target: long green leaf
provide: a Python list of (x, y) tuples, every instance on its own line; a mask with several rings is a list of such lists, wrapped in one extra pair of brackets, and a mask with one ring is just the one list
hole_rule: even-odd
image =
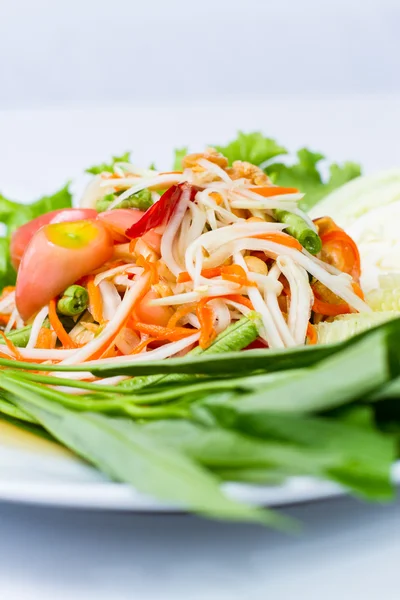
[[(378, 330), (382, 330), (390, 339), (391, 352), (400, 354), (400, 347), (396, 340), (400, 338), (400, 319), (395, 319), (343, 342), (324, 346), (306, 346), (293, 349), (275, 350), (251, 350), (244, 352), (229, 352), (229, 343), (227, 350), (220, 349), (218, 354), (211, 349), (201, 354), (189, 355), (182, 358), (173, 358), (166, 360), (145, 363), (139, 362), (130, 364), (114, 362), (90, 365), (90, 370), (93, 374), (104, 377), (119, 375), (129, 375), (133, 376), (165, 374), (218, 375), (232, 375), (237, 376), (257, 372), (267, 373), (310, 366), (349, 347)], [(36, 364), (4, 359), (0, 359), (0, 365), (8, 368), (41, 371), (89, 371), (89, 365), (73, 365), (69, 366)], [(224, 337), (220, 339), (223, 347)]]
[(285, 527), (289, 524), (286, 519), (270, 511), (263, 511), (240, 504), (226, 497), (219, 488), (217, 479), (183, 454), (157, 442), (154, 436), (148, 435), (141, 426), (129, 421), (119, 420), (92, 413), (77, 413), (43, 398), (41, 394), (21, 388), (18, 383), (3, 375), (1, 384), (10, 394), (10, 399), (21, 409), (29, 413), (50, 433), (69, 448), (90, 462), (113, 479), (129, 483), (142, 493), (149, 494), (161, 500), (175, 503), (203, 515), (223, 519), (251, 521), (279, 527)]
[(325, 477), (341, 483), (362, 497), (372, 500), (387, 500), (393, 498), (393, 489), (390, 482), (390, 470), (395, 457), (395, 441), (393, 437), (385, 435), (375, 429), (373, 423), (367, 428), (329, 418), (304, 415), (258, 412), (246, 414), (214, 410), (216, 407), (209, 407), (219, 424), (257, 439), (279, 442), (298, 449), (300, 453), (308, 449), (322, 456), (335, 456), (337, 461), (336, 465), (328, 464), (324, 473)]
[(22, 421), (32, 423), (38, 422), (34, 418), (24, 411), (18, 408), (18, 407), (4, 399), (0, 398), (0, 413), (17, 421)]
[(151, 423), (143, 424), (142, 428), (164, 443), (186, 454), (207, 467), (216, 468), (262, 468), (279, 468), (291, 474), (310, 474), (321, 475), (327, 467), (338, 466), (337, 455), (326, 453), (324, 457), (312, 450), (295, 448), (287, 443), (280, 443), (275, 441), (255, 439), (243, 434), (218, 427), (207, 428), (193, 422), (181, 420), (161, 420)]
[[(387, 334), (385, 330), (380, 329), (354, 343), (341, 352), (337, 353), (314, 366), (305, 369), (288, 372), (286, 377), (279, 377), (270, 385), (251, 393), (242, 395), (235, 403), (234, 410), (241, 413), (266, 412), (295, 413), (324, 411), (343, 405), (372, 392), (389, 381), (393, 376), (390, 363), (388, 359)], [(400, 369), (400, 363), (396, 368)]]

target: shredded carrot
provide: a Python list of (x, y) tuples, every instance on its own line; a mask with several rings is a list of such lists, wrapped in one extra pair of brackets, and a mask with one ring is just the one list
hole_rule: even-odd
[(194, 334), (197, 331), (194, 329), (190, 329), (182, 327), (176, 327), (170, 328), (138, 322), (134, 326), (135, 329), (141, 333), (148, 335), (158, 340), (162, 340), (177, 341)]
[(256, 287), (256, 283), (249, 280), (247, 276), (246, 272), (240, 265), (232, 265), (221, 267), (222, 279), (230, 281), (238, 284), (244, 287)]
[(309, 321), (307, 328), (307, 343), (310, 345), (314, 345), (317, 343), (318, 339), (316, 328)]
[(261, 239), (272, 242), (292, 248), (297, 250), (301, 252), (303, 248), (299, 241), (293, 237), (283, 232), (268, 232), (268, 233), (251, 236), (257, 239)]
[[(221, 267), (217, 267), (215, 268), (203, 269), (201, 272), (201, 276), (210, 279), (221, 275)], [(192, 281), (192, 279), (189, 273), (187, 272), (180, 272), (177, 278), (177, 283), (184, 283)]]
[(113, 342), (102, 355), (101, 357), (102, 359), (107, 358), (112, 358), (118, 355), (118, 350), (115, 345), (114, 340)]
[(236, 294), (238, 295), (227, 295), (222, 297), (222, 299), (225, 298), (232, 301), (245, 306), (252, 310), (254, 310), (253, 304), (252, 303), (249, 299), (242, 295)]
[(351, 312), (349, 305), (345, 303), (335, 304), (328, 303), (318, 299), (314, 293), (314, 302), (312, 308), (313, 311), (319, 314), (326, 316), (337, 316), (343, 314), (347, 314)]
[(176, 310), (176, 311), (169, 320), (167, 324), (167, 328), (172, 328), (176, 326), (180, 319), (181, 319), (188, 314), (194, 311), (196, 305), (192, 303), (191, 304), (182, 306)]
[(159, 283), (159, 276), (156, 263), (152, 262), (144, 257), (143, 255), (138, 255), (136, 262), (137, 266), (142, 267), (145, 271), (150, 273), (150, 283), (153, 285)]
[(76, 343), (73, 341), (64, 328), (57, 314), (56, 307), (57, 301), (56, 299), (52, 299), (49, 304), (49, 317), (50, 323), (57, 336), (61, 343), (64, 348), (69, 349), (73, 349), (78, 347)]
[(353, 282), (352, 284), (353, 290), (357, 296), (363, 300), (365, 299), (364, 293), (363, 292), (360, 286), (357, 282)]
[(35, 348), (44, 349), (51, 349), (53, 345), (53, 336), (51, 330), (43, 326), (40, 330), (35, 347)]
[(250, 188), (251, 191), (256, 193), (264, 197), (270, 197), (279, 195), (298, 193), (299, 191), (298, 189), (290, 187), (284, 187), (276, 186), (270, 185), (272, 186)]
[(87, 289), (89, 296), (89, 303), (90, 311), (94, 320), (100, 324), (104, 322), (103, 311), (103, 303), (101, 293), (99, 287), (94, 284), (94, 276), (90, 275), (87, 280)]
[[(16, 346), (13, 343), (6, 335), (3, 331), (0, 331), (0, 335), (4, 340), (7, 347), (17, 360), (24, 361), (23, 357)], [(9, 358), (9, 356), (6, 357)]]
[(153, 338), (149, 338), (145, 340), (143, 340), (141, 341), (132, 352), (131, 354), (138, 354), (151, 343), (155, 341), (157, 341)]
[(7, 325), (10, 319), (11, 315), (9, 314), (0, 314), (0, 324), (3, 325)]
[[(337, 316), (343, 314), (348, 314), (353, 312), (350, 306), (346, 303), (332, 303), (326, 302), (320, 299), (314, 285), (313, 287), (314, 301), (313, 305), (312, 310), (317, 313), (326, 316)], [(351, 284), (356, 295), (362, 299), (364, 299), (364, 295), (358, 283), (354, 282)]]
[(200, 323), (200, 329), (201, 333), (200, 335), (199, 344), (202, 349), (205, 349), (210, 346), (210, 345), (215, 338), (217, 334), (214, 325), (214, 317), (212, 309), (206, 304), (214, 298), (212, 297), (208, 297), (200, 300), (197, 306), (196, 312)]

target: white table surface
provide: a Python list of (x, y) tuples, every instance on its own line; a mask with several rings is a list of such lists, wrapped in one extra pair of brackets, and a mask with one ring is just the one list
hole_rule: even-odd
[[(397, 600), (400, 596), (398, 588), (398, 566), (400, 559), (400, 501), (388, 507), (368, 506), (348, 498), (293, 508), (288, 512), (304, 521), (305, 529), (300, 537), (288, 537), (256, 527), (209, 522), (186, 516), (141, 516), (83, 512), (0, 504), (0, 596), (1, 600), (175, 600), (337, 600)], [(153, 106), (107, 110), (60, 112), (0, 112), (0, 191), (28, 199), (52, 191), (86, 165), (128, 148), (135, 148), (134, 156), (146, 164), (154, 159), (166, 167), (171, 146), (189, 143), (194, 147), (231, 137), (236, 129), (261, 129), (292, 147), (308, 144), (338, 160), (349, 158), (361, 160), (368, 171), (400, 164), (400, 95), (367, 97), (279, 98), (225, 105), (163, 108)]]

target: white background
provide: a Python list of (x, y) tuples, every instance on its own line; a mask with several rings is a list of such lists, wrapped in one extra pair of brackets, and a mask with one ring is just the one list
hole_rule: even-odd
[[(0, 0), (0, 190), (29, 200), (43, 192), (50, 192), (91, 162), (105, 159), (110, 153), (132, 148), (137, 159), (168, 161), (172, 147), (189, 142), (193, 147), (232, 136), (237, 128), (265, 130), (293, 148), (307, 143), (337, 159), (360, 159), (368, 171), (400, 164), (400, 3), (396, 0), (322, 2), (315, 0), (294, 1), (178, 0), (142, 2), (21, 0)], [(359, 600), (397, 600), (400, 551), (400, 505), (368, 507), (351, 500), (338, 500), (292, 509), (291, 514), (305, 521), (306, 529), (300, 538), (291, 539), (256, 527), (219, 524), (185, 517), (114, 515), (29, 508), (0, 504), (0, 595), (3, 600), (202, 600)], [(103, 106), (112, 107), (109, 111), (91, 110)], [(58, 113), (59, 107), (77, 110)]]
[(394, 91), (400, 89), (400, 2), (392, 0), (218, 0), (0, 0), (0, 108), (27, 108), (49, 106), (101, 106), (113, 104), (158, 103), (224, 98), (229, 102), (234, 98), (279, 93), (289, 94)]

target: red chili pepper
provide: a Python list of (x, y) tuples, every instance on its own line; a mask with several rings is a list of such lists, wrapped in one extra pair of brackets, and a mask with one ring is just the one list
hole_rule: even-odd
[(155, 204), (148, 209), (139, 221), (126, 230), (125, 234), (128, 238), (133, 239), (139, 238), (152, 229), (168, 223), (172, 216), (180, 200), (183, 193), (188, 189), (190, 193), (189, 198), (192, 202), (198, 190), (193, 186), (185, 182), (181, 184), (173, 186), (166, 191)]

